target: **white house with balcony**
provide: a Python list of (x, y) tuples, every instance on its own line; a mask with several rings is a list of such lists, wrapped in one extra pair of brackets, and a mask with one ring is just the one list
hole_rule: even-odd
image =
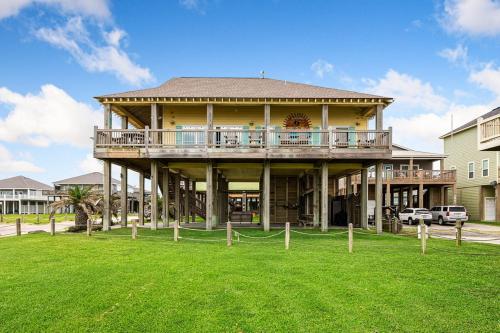
[(18, 176), (0, 180), (0, 212), (3, 214), (35, 214), (48, 213), (48, 196), (54, 189), (50, 186), (24, 176)]

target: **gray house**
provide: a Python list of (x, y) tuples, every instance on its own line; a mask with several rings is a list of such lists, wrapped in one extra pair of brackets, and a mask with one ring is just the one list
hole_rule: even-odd
[[(74, 177), (57, 181), (53, 183), (54, 185), (56, 194), (65, 194), (70, 188), (79, 187), (91, 187), (93, 190), (101, 192), (103, 191), (103, 183), (104, 175), (98, 171)], [(118, 186), (120, 182), (116, 179), (112, 179), (112, 193), (118, 192)]]
[(48, 195), (53, 191), (53, 187), (23, 176), (18, 176), (0, 180), (0, 212), (3, 214), (31, 214), (48, 213)]

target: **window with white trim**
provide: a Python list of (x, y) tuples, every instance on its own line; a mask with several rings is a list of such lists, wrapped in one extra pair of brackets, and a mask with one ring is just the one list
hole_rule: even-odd
[(475, 163), (473, 162), (468, 162), (468, 179), (474, 179), (475, 175)]
[(489, 175), (489, 159), (483, 159), (482, 162), (482, 176), (484, 177), (488, 177)]

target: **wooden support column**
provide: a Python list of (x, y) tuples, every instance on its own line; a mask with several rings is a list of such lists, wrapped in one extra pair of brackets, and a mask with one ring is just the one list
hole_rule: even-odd
[(156, 160), (152, 160), (151, 163), (151, 230), (156, 230), (158, 226), (158, 163)]
[(328, 231), (328, 204), (328, 162), (324, 161), (321, 164), (321, 229), (324, 233)]
[(452, 186), (453, 197), (452, 198), (452, 204), (455, 205), (457, 204), (457, 189), (456, 184), (455, 182)]
[(207, 145), (210, 147), (212, 143), (213, 139), (213, 132), (210, 131), (213, 129), (213, 104), (207, 104), (206, 114), (207, 118)]
[(218, 172), (215, 165), (214, 164), (212, 176), (213, 178), (212, 185), (213, 183), (213, 213), (212, 222), (214, 227), (218, 225), (220, 216), (219, 213), (220, 208), (219, 205), (219, 181)]
[(111, 208), (111, 162), (108, 160), (104, 160), (103, 163), (104, 176), (103, 185), (104, 204), (103, 215), (103, 231), (107, 231), (111, 230), (112, 219)]
[(445, 205), (445, 192), (446, 188), (445, 186), (441, 186), (440, 189), (440, 204), (441, 206)]
[(315, 227), (319, 227), (320, 223), (320, 204), (319, 200), (320, 194), (319, 183), (320, 179), (319, 178), (319, 174), (318, 170), (315, 170), (313, 176), (313, 226)]
[(180, 172), (179, 172), (175, 174), (174, 181), (174, 199), (175, 221), (180, 224), (181, 223), (181, 219), (180, 198)]
[(193, 209), (191, 211), (192, 216), (191, 218), (192, 222), (196, 222), (196, 208), (197, 204), (196, 189), (196, 182), (194, 179), (192, 182), (191, 197), (193, 201), (191, 205), (192, 205)]
[(386, 185), (385, 203), (385, 206), (391, 206), (391, 184), (389, 180), (387, 180)]
[(423, 208), (424, 204), (423, 196), (424, 196), (423, 176), (423, 171), (419, 171), (419, 180), (418, 199), (418, 208)]
[[(327, 104), (323, 104), (325, 105), (322, 105), (322, 114), (321, 129), (324, 130), (328, 130), (329, 109)], [(328, 134), (323, 134), (321, 135), (322, 139), (322, 144), (324, 145), (328, 145)]]
[(190, 217), (189, 195), (190, 191), (190, 182), (189, 178), (185, 178), (184, 181), (185, 186), (184, 193), (184, 221), (185, 223), (189, 223)]
[(269, 231), (270, 229), (270, 170), (270, 161), (265, 161), (264, 164), (264, 168), (263, 175), (264, 173), (263, 182), (263, 202), (263, 227), (264, 231)]
[(414, 186), (410, 185), (408, 190), (408, 194), (407, 198), (408, 202), (408, 206), (409, 208), (413, 208), (413, 187)]
[(401, 188), (399, 189), (398, 202), (398, 207), (399, 205), (398, 210), (401, 212), (403, 209), (403, 189)]
[[(111, 167), (112, 165), (110, 160), (103, 160), (103, 172), (104, 176), (103, 185), (104, 186), (103, 193), (104, 197), (103, 220), (103, 230), (106, 231), (111, 230), (112, 219), (111, 208)], [(104, 129), (112, 129), (112, 108), (111, 104), (105, 104), (104, 107)], [(19, 205), (19, 213), (21, 213), (21, 205)]]
[(375, 220), (376, 230), (378, 234), (382, 233), (382, 217), (383, 195), (382, 182), (383, 162), (376, 162), (376, 173), (375, 196)]
[[(128, 201), (128, 171), (127, 167), (122, 166), (120, 175), (121, 179), (121, 185), (120, 183), (121, 189), (120, 201), (121, 211), (121, 225), (127, 227)], [(122, 115), (121, 120), (121, 129), (128, 129), (128, 117)]]
[(351, 206), (350, 204), (352, 200), (348, 198), (352, 195), (352, 179), (351, 175), (347, 175), (345, 178), (346, 192), (346, 206), (347, 224), (352, 223), (352, 217)]
[(169, 218), (170, 220), (169, 211), (169, 178), (170, 174), (168, 168), (164, 168), (162, 172), (162, 181), (163, 185), (162, 186), (163, 190), (162, 197), (162, 206), (163, 226), (168, 228), (169, 224)]
[(206, 167), (206, 197), (205, 195), (206, 201), (206, 229), (208, 230), (212, 230), (213, 216), (213, 163), (212, 161), (208, 161)]
[[(151, 124), (150, 129), (153, 130), (157, 130), (158, 128), (158, 104), (154, 103), (152, 103), (151, 106)], [(152, 138), (153, 143), (156, 144), (159, 142), (159, 136), (157, 132), (153, 132), (151, 136)]]
[(361, 203), (360, 202), (361, 208), (361, 227), (365, 229), (369, 228), (368, 227), (368, 208), (367, 210), (368, 204), (368, 169), (366, 168), (362, 168), (361, 173), (361, 185), (360, 183), (361, 190), (361, 195), (360, 199)]
[(138, 213), (139, 221), (140, 225), (144, 225), (144, 200), (145, 194), (144, 185), (145, 181), (144, 172), (140, 170), (139, 175), (139, 202)]

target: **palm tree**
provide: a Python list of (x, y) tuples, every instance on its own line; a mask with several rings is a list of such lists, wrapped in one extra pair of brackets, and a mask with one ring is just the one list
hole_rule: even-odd
[[(96, 215), (100, 215), (101, 217), (104, 209), (104, 204), (103, 195), (95, 191), (90, 187), (84, 187), (76, 186), (68, 190), (68, 196), (51, 204), (51, 219), (57, 210), (73, 206), (75, 213), (75, 224), (74, 231), (86, 230), (87, 226), (87, 220), (91, 219)], [(111, 200), (111, 213), (116, 218), (120, 203), (119, 196), (113, 193)]]

